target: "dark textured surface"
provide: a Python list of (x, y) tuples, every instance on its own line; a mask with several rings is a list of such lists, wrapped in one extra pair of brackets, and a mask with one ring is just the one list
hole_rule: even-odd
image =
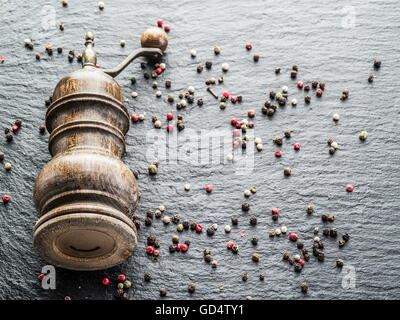
[[(226, 1), (106, 1), (106, 10), (99, 12), (96, 1), (71, 1), (66, 9), (57, 1), (0, 1), (0, 53), (6, 60), (0, 67), (0, 126), (9, 127), (17, 117), (23, 120), (23, 127), (10, 145), (1, 138), (0, 149), (14, 166), (10, 173), (1, 168), (0, 192), (12, 196), (11, 203), (0, 208), (0, 299), (59, 299), (66, 295), (76, 299), (112, 299), (112, 290), (101, 286), (101, 279), (106, 275), (113, 278), (122, 271), (134, 283), (129, 296), (133, 299), (158, 299), (158, 287), (167, 286), (169, 299), (243, 299), (247, 294), (256, 299), (353, 299), (366, 298), (387, 299), (400, 297), (399, 276), (400, 233), (399, 202), (400, 156), (398, 142), (399, 126), (399, 50), (400, 14), (397, 1), (337, 1), (324, 4), (308, 0), (302, 2), (238, 1), (228, 5)], [(207, 226), (216, 222), (220, 227), (213, 238), (185, 231), (180, 238), (193, 241), (189, 252), (169, 254), (170, 237), (176, 233), (174, 224), (165, 227), (159, 220), (150, 227), (141, 226), (139, 250), (126, 264), (106, 271), (85, 273), (57, 270), (57, 290), (44, 291), (36, 279), (45, 263), (31, 249), (31, 230), (38, 216), (31, 201), (34, 180), (40, 169), (50, 158), (47, 148), (47, 135), (41, 136), (36, 128), (44, 122), (45, 110), (44, 101), (51, 93), (58, 80), (80, 66), (76, 63), (67, 63), (68, 49), (82, 50), (85, 31), (94, 31), (99, 65), (112, 68), (139, 44), (139, 34), (161, 17), (171, 26), (166, 72), (157, 80), (172, 79), (172, 93), (184, 92), (189, 84), (196, 88), (196, 97), (203, 97), (206, 102), (202, 108), (192, 105), (184, 111), (186, 127), (194, 129), (228, 129), (230, 117), (245, 118), (247, 109), (257, 109), (255, 135), (264, 139), (264, 151), (255, 154), (255, 171), (245, 176), (235, 175), (230, 164), (160, 164), (159, 174), (153, 179), (147, 176), (146, 130), (152, 128), (151, 115), (162, 117), (175, 107), (166, 103), (166, 92), (162, 99), (157, 99), (149, 82), (142, 78), (139, 63), (134, 63), (117, 78), (127, 97), (126, 105), (130, 112), (147, 113), (144, 123), (133, 124), (127, 136), (126, 164), (140, 172), (139, 185), (143, 194), (138, 212), (143, 218), (147, 209), (155, 209), (163, 203), (169, 213)], [(285, 237), (270, 239), (267, 233), (282, 224), (301, 236), (310, 248), (313, 226), (323, 227), (319, 215), (324, 212), (336, 215), (334, 225), (341, 232), (349, 232), (352, 240), (341, 250), (333, 239), (325, 239), (327, 259), (321, 264), (313, 256), (299, 275), (280, 259), (283, 251), (298, 252)], [(225, 83), (215, 88), (218, 94), (224, 89), (244, 96), (244, 102), (219, 110), (217, 103), (205, 90), (204, 79), (220, 75), (221, 62), (228, 62), (232, 68), (225, 76)], [(271, 89), (278, 90), (284, 85), (289, 85), (289, 97), (299, 99), (298, 107), (282, 107), (271, 120), (261, 115), (260, 108)], [(299, 79), (306, 81), (316, 79), (326, 82), (326, 90), (321, 100), (312, 95), (312, 103), (307, 107), (288, 72), (293, 64), (299, 65)], [(338, 256), (356, 269), (356, 288), (347, 290), (341, 288), (342, 274), (334, 265)], [(147, 234), (155, 234), (162, 243), (158, 262), (154, 262), (143, 253)], [(295, 131), (292, 140), (284, 142), (282, 159), (276, 159), (271, 138), (286, 129)], [(44, 5), (51, 5), (55, 11), (57, 24), (65, 23), (63, 33), (55, 27), (42, 30)], [(240, 209), (244, 189), (256, 184), (259, 191), (248, 200), (252, 205), (251, 213), (243, 214)], [(214, 270), (202, 260), (202, 249), (209, 247), (220, 265)], [(64, 54), (48, 57), (44, 51), (45, 44), (64, 46)], [(35, 61), (34, 53), (23, 47), (24, 38), (32, 38), (36, 51), (42, 52), (42, 61)], [(239, 225), (227, 236), (222, 230), (233, 214), (239, 216)], [(210, 58), (215, 64), (212, 70), (197, 74), (196, 65)], [(237, 257), (225, 249), (227, 239), (234, 239), (241, 247)], [(326, 140), (330, 137), (337, 141), (340, 148), (333, 157), (328, 154)], [(273, 222), (270, 216), (270, 207), (281, 208), (280, 221)], [(350, 99), (344, 102), (338, 99), (344, 88), (350, 88)], [(286, 180), (281, 172), (284, 166), (291, 166), (294, 174)], [(308, 204), (316, 205), (316, 213), (309, 218), (304, 211)], [(370, 135), (364, 144), (359, 141), (358, 132), (366, 129)], [(299, 285), (304, 282), (310, 285), (309, 295), (300, 294)], [(188, 283), (194, 283), (198, 289), (191, 297), (187, 292)], [(375, 58), (382, 60), (382, 69), (374, 71), (372, 65)], [(249, 226), (248, 218), (255, 215), (260, 223), (255, 227)], [(262, 255), (258, 264), (252, 262), (250, 256), (255, 251)], [(211, 183), (215, 191), (209, 196), (201, 189)], [(300, 142), (303, 148), (296, 154), (291, 147), (294, 142)], [(212, 45), (218, 45), (223, 49), (219, 56), (213, 55)], [(260, 238), (259, 244), (254, 249), (250, 243), (252, 235)], [(354, 193), (345, 193), (344, 186), (349, 183), (355, 186)], [(153, 274), (150, 284), (143, 281), (145, 271)], [(191, 182), (192, 189), (189, 193), (183, 192), (183, 184)], [(336, 124), (330, 119), (337, 111), (342, 119)], [(251, 61), (254, 53), (262, 55), (258, 64)], [(253, 43), (253, 51), (247, 52), (244, 47), (246, 42)], [(130, 79), (134, 74), (138, 80), (135, 87), (130, 86)], [(137, 91), (140, 95), (135, 101), (130, 97), (130, 91)], [(197, 59), (190, 58), (190, 49), (197, 49)], [(370, 74), (376, 75), (374, 84), (366, 83)], [(126, 48), (119, 47), (119, 39), (127, 39)], [(240, 275), (249, 272), (249, 281), (243, 282)], [(267, 276), (263, 283), (257, 279), (261, 271)], [(273, 69), (279, 65), (283, 74), (275, 75)]]

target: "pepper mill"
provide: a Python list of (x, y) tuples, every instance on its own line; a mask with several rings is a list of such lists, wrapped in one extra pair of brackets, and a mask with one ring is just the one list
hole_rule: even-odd
[(123, 92), (114, 78), (134, 60), (142, 56), (153, 59), (159, 59), (168, 46), (168, 37), (161, 28), (150, 28), (141, 35), (141, 48), (135, 51), (114, 69), (101, 69), (96, 67), (97, 60), (94, 48), (94, 35), (90, 31), (86, 36), (85, 49), (82, 55), (82, 68), (66, 76), (56, 85), (52, 97), (52, 102), (46, 113), (46, 128), (50, 134), (48, 144), (52, 160), (44, 166), (35, 181), (33, 198), (40, 217), (33, 229), (33, 246), (45, 260), (57, 266), (74, 270), (97, 270), (104, 269), (120, 264), (132, 255), (137, 245), (137, 230), (131, 219), (138, 202), (138, 188), (134, 173), (120, 160), (125, 152), (125, 135), (129, 129), (130, 119), (124, 103)]

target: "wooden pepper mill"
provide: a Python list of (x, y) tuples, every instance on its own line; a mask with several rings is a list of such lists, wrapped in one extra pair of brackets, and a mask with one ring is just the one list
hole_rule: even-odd
[(53, 159), (43, 167), (35, 182), (33, 198), (40, 217), (33, 230), (33, 246), (45, 260), (59, 267), (76, 270), (93, 270), (104, 269), (120, 264), (133, 254), (137, 244), (137, 230), (131, 219), (138, 202), (138, 189), (136, 179), (132, 172), (121, 160), (125, 152), (125, 135), (129, 128), (130, 120), (120, 86), (113, 78), (135, 59), (141, 56), (156, 59), (160, 59), (168, 44), (168, 37), (161, 28), (150, 28), (141, 35), (141, 48), (132, 53), (115, 69), (101, 69), (96, 67), (97, 58), (94, 49), (94, 35), (89, 32), (86, 36), (85, 49), (82, 56), (83, 68), (64, 77), (56, 86), (52, 98), (52, 103), (46, 112), (46, 127), (49, 133), (49, 151)]

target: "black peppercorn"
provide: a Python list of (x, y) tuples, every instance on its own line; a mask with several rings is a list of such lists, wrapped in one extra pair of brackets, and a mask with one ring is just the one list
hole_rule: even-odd
[(307, 214), (312, 214), (314, 211), (314, 206), (310, 205), (308, 206), (307, 206), (306, 210)]
[(342, 237), (342, 238), (345, 242), (349, 241), (350, 237), (346, 232)]
[(169, 248), (169, 252), (172, 253), (176, 251), (176, 246), (174, 245), (170, 245)]
[(202, 106), (204, 103), (203, 98), (202, 100), (201, 98), (197, 100), (197, 104), (198, 106)]
[(141, 62), (140, 65), (141, 69), (144, 69), (142, 70), (146, 69), (146, 63), (145, 62)]
[(114, 296), (117, 298), (121, 298), (124, 293), (124, 290), (122, 289), (118, 289), (114, 292)]
[(156, 241), (156, 237), (152, 235), (151, 235), (147, 237), (147, 245), (154, 245)]
[(276, 69), (275, 67), (275, 74), (279, 74), (281, 72), (281, 68), (277, 67)]
[(331, 228), (329, 234), (330, 236), (334, 238), (337, 237), (337, 229), (333, 228)]
[(8, 128), (4, 128), (4, 133), (6, 134), (10, 133), (10, 129)]
[(248, 203), (243, 203), (242, 206), (242, 210), (247, 212), (247, 210), (248, 212), (250, 208), (250, 204)]
[(205, 255), (204, 258), (205, 262), (210, 263), (212, 259), (211, 255)]
[(371, 83), (374, 81), (374, 76), (372, 75), (371, 74), (368, 78), (368, 82)]
[(253, 61), (256, 62), (258, 62), (260, 57), (258, 54), (255, 54), (253, 57)]
[(255, 217), (251, 217), (249, 221), (251, 225), (256, 225), (257, 223), (257, 218)]
[(198, 65), (197, 66), (197, 73), (201, 73), (203, 70), (203, 66), (204, 65), (200, 64)]
[(282, 259), (286, 261), (289, 259), (289, 253), (285, 252), (283, 255)]
[(215, 234), (215, 230), (212, 228), (207, 228), (206, 232), (208, 236), (213, 236)]
[(234, 245), (234, 247), (233, 245), (231, 249), (233, 253), (237, 254), (239, 250), (239, 247), (236, 245)]
[(273, 116), (275, 112), (276, 111), (272, 108), (268, 108), (266, 112), (267, 112), (267, 116)]
[(248, 279), (248, 275), (249, 274), (246, 273), (242, 274), (242, 279), (243, 281), (247, 281)]
[(189, 247), (191, 243), (190, 240), (185, 240), (184, 243), (185, 244)]
[(375, 69), (379, 69), (381, 66), (381, 61), (377, 60), (374, 60), (374, 64), (373, 65)]
[(152, 219), (148, 217), (146, 217), (145, 221), (145, 225), (148, 226), (150, 226), (152, 223)]
[(334, 154), (336, 151), (336, 149), (332, 147), (328, 147), (330, 148), (328, 149), (330, 154)]
[(154, 217), (154, 213), (153, 210), (150, 209), (146, 211), (146, 216), (150, 218), (153, 218)]
[(338, 243), (339, 247), (343, 247), (345, 245), (346, 241), (344, 240), (339, 240)]
[(191, 285), (188, 285), (188, 292), (190, 293), (194, 293), (195, 291), (195, 286), (193, 284), (189, 284)]
[(231, 219), (232, 225), (237, 225), (238, 223), (238, 218), (236, 217), (232, 217)]
[(337, 259), (336, 262), (336, 266), (340, 268), (343, 267), (344, 263), (344, 261), (340, 259)]
[(297, 263), (295, 263), (294, 268), (294, 269), (296, 272), (300, 272), (303, 268), (303, 266), (301, 264)]
[(147, 282), (151, 281), (152, 277), (150, 273), (145, 273), (144, 276), (144, 280)]
[(290, 138), (292, 133), (292, 131), (284, 131), (284, 135), (286, 138)]
[(313, 89), (316, 89), (318, 86), (318, 81), (315, 80), (314, 79), (311, 83)]
[(135, 85), (137, 80), (135, 79), (137, 78), (133, 77), (131, 79), (131, 84), (134, 85)]
[(306, 294), (307, 292), (308, 294), (308, 285), (304, 284), (303, 283), (300, 287), (302, 293)]
[(308, 104), (311, 102), (311, 97), (309, 96), (305, 96), (304, 99), (305, 103)]
[(279, 219), (279, 215), (275, 214), (273, 216), (272, 214), (272, 219), (273, 221), (277, 221)]
[(172, 81), (170, 80), (166, 80), (165, 82), (165, 86), (166, 88), (170, 88), (172, 84)]
[(150, 78), (150, 74), (148, 72), (144, 72), (143, 75), (145, 79), (149, 79)]
[(298, 71), (298, 66), (297, 65), (293, 65), (292, 68), (292, 70), (297, 71)]
[(322, 90), (326, 89), (325, 88), (325, 83), (324, 82), (320, 82), (319, 84), (319, 88)]
[(302, 249), (304, 247), (304, 243), (302, 241), (298, 240), (296, 244), (297, 244), (297, 248), (300, 249)]
[(6, 136), (6, 140), (7, 142), (11, 142), (13, 139), (13, 135), (11, 133), (7, 133)]
[(251, 239), (251, 243), (254, 245), (257, 245), (258, 243), (258, 239), (254, 237), (254, 238)]
[(292, 79), (295, 79), (297, 76), (297, 72), (293, 70), (293, 72), (292, 70), (290, 75)]
[(304, 86), (304, 91), (310, 91), (310, 87), (311, 86), (308, 85)]
[(197, 225), (197, 223), (193, 222), (190, 224), (190, 229), (193, 230), (195, 230)]
[(242, 95), (238, 95), (237, 98), (237, 100), (239, 103), (243, 101), (243, 99)]
[(205, 66), (207, 69), (211, 69), (212, 65), (212, 62), (210, 61), (206, 61)]
[(275, 91), (270, 91), (269, 95), (270, 97), (270, 99), (275, 99), (276, 93)]
[(273, 141), (276, 145), (281, 146), (283, 142), (283, 139), (279, 137), (275, 137), (274, 136)]
[(330, 232), (330, 229), (328, 228), (324, 228), (323, 231), (323, 235), (328, 236)]

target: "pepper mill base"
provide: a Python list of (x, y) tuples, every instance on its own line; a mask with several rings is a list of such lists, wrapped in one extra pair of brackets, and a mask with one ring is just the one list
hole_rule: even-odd
[(137, 245), (137, 232), (135, 227), (132, 222), (122, 221), (114, 217), (101, 214), (87, 213), (74, 213), (60, 216), (49, 219), (45, 217), (39, 220), (35, 227), (33, 237), (33, 243), (34, 247), (41, 255), (45, 260), (59, 267), (75, 270), (84, 271), (100, 270), (109, 268), (122, 263), (130, 256), (132, 255)]

